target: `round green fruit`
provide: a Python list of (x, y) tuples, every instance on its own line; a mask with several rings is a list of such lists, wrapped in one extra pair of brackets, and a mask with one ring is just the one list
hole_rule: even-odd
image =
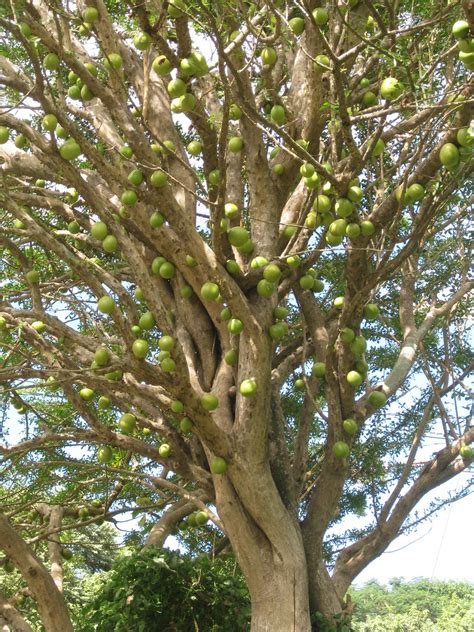
[(180, 421), (179, 428), (180, 426), (180, 431), (184, 433), (188, 433), (192, 431), (193, 427), (193, 424), (191, 420), (187, 417), (183, 417)]
[(45, 57), (43, 61), (43, 64), (46, 69), (52, 71), (58, 70), (60, 63), (59, 57), (54, 53), (50, 53), (45, 56)]
[(99, 299), (97, 303), (97, 307), (100, 312), (104, 314), (110, 315), (113, 311), (115, 307), (115, 303), (112, 297), (105, 295)]
[(312, 15), (315, 22), (318, 26), (325, 26), (328, 22), (329, 18), (329, 14), (327, 9), (320, 7), (313, 10)]
[(287, 323), (283, 321), (280, 321), (272, 325), (271, 325), (268, 331), (270, 337), (274, 340), (279, 340), (285, 336), (288, 332), (288, 327)]
[(168, 261), (166, 261), (160, 266), (159, 271), (159, 275), (163, 278), (168, 280), (174, 277), (175, 275), (176, 270), (174, 264)]
[(339, 217), (346, 218), (351, 215), (354, 211), (354, 205), (349, 199), (345, 198), (339, 198), (335, 204), (335, 209), (336, 213)]
[(217, 397), (211, 393), (205, 393), (201, 398), (201, 406), (207, 411), (212, 411), (216, 410), (219, 404), (219, 401)]
[(441, 148), (439, 154), (439, 158), (442, 164), (448, 168), (457, 166), (460, 160), (460, 156), (458, 147), (452, 143), (445, 143)]
[(243, 114), (241, 108), (236, 104), (234, 103), (230, 105), (229, 110), (229, 118), (232, 120), (238, 120), (241, 118)]
[(239, 389), (241, 394), (245, 397), (254, 397), (257, 393), (257, 386), (255, 378), (249, 378), (251, 379), (246, 379), (241, 382)]
[(160, 339), (158, 343), (159, 348), (163, 351), (166, 351), (171, 352), (175, 345), (175, 341), (171, 336), (167, 335), (163, 335)]
[(338, 441), (333, 444), (332, 451), (333, 455), (337, 458), (343, 459), (345, 458), (349, 455), (350, 451), (348, 444), (342, 441)]
[(352, 436), (356, 434), (358, 430), (358, 425), (356, 421), (354, 419), (348, 418), (343, 421), (343, 428), (346, 433)]
[(376, 143), (371, 155), (375, 158), (380, 156), (384, 151), (385, 147), (385, 144), (383, 140), (379, 138)]
[(35, 284), (39, 282), (40, 280), (40, 274), (38, 270), (34, 269), (28, 271), (25, 275), (25, 277), (28, 282), (28, 283)]
[(248, 241), (250, 237), (248, 232), (244, 227), (236, 226), (238, 227), (233, 227), (227, 232), (229, 242), (236, 247), (242, 247)]
[(10, 129), (4, 126), (0, 126), (0, 144), (5, 144), (9, 139)]
[(239, 335), (243, 332), (244, 328), (242, 321), (236, 318), (231, 318), (228, 323), (227, 327), (229, 332), (233, 335)]
[(346, 379), (349, 384), (353, 387), (356, 388), (361, 385), (363, 381), (363, 377), (359, 372), (352, 370), (347, 373)]
[(90, 401), (93, 399), (94, 395), (94, 391), (95, 390), (85, 387), (79, 390), (79, 396), (86, 401)]
[(362, 103), (364, 107), (372, 107), (378, 104), (378, 100), (377, 96), (374, 92), (370, 91), (366, 91), (362, 96)]
[(143, 330), (147, 331), (153, 328), (156, 324), (155, 319), (153, 315), (150, 311), (146, 311), (140, 318), (138, 323), (141, 330)]
[(369, 303), (365, 305), (364, 310), (364, 315), (366, 319), (370, 320), (374, 320), (378, 318), (380, 313), (378, 306), (374, 303)]
[(274, 105), (271, 110), (270, 113), (270, 117), (272, 121), (273, 122), (277, 125), (283, 125), (286, 121), (286, 116), (284, 108), (280, 105)]
[(80, 146), (73, 139), (65, 141), (59, 150), (60, 155), (64, 160), (71, 161), (77, 158), (81, 153)]
[(102, 242), (102, 247), (105, 252), (110, 254), (116, 252), (118, 248), (118, 242), (117, 238), (113, 235), (108, 235)]
[(220, 294), (219, 287), (217, 284), (210, 282), (205, 282), (201, 288), (201, 297), (207, 300), (216, 301)]
[(317, 378), (321, 378), (325, 377), (326, 373), (326, 364), (322, 362), (317, 362), (313, 365), (312, 372), (312, 376)]
[(474, 455), (474, 449), (469, 445), (464, 445), (460, 447), (459, 453), (460, 455), (463, 459), (468, 460), (472, 459)]
[(166, 458), (170, 456), (171, 452), (171, 447), (168, 443), (164, 443), (159, 446), (158, 452), (159, 450), (159, 454), (162, 458)]
[(54, 132), (58, 124), (58, 122), (57, 117), (53, 114), (48, 114), (44, 116), (42, 120), (42, 124), (45, 129), (49, 131)]
[(157, 211), (155, 211), (151, 216), (149, 222), (151, 227), (154, 228), (160, 228), (164, 223), (165, 219), (161, 213)]
[(107, 366), (110, 362), (110, 354), (107, 348), (103, 347), (100, 347), (95, 351), (94, 356), (94, 360), (98, 367)]
[(375, 408), (379, 408), (384, 406), (387, 402), (387, 398), (385, 394), (381, 391), (372, 391), (369, 395), (368, 399), (370, 404)]
[(459, 40), (464, 39), (469, 35), (470, 28), (468, 22), (464, 20), (458, 20), (453, 24), (452, 29), (452, 33), (455, 38)]
[(153, 69), (158, 75), (163, 76), (169, 74), (172, 68), (172, 64), (165, 55), (159, 55), (153, 60), (152, 67)]
[(108, 233), (108, 228), (105, 222), (99, 221), (94, 223), (91, 227), (91, 234), (96, 240), (103, 241), (107, 237)]
[(344, 306), (344, 298), (343, 296), (339, 296), (335, 298), (333, 302), (333, 306), (337, 309), (342, 309)]
[(271, 47), (265, 47), (262, 51), (260, 56), (263, 63), (265, 65), (271, 66), (275, 64), (277, 60), (277, 53), (275, 49)]
[(144, 359), (147, 355), (149, 351), (149, 345), (147, 341), (143, 339), (138, 339), (133, 342), (132, 348), (132, 352), (135, 357), (140, 359)]
[(109, 446), (102, 446), (98, 449), (97, 454), (97, 461), (102, 464), (107, 464), (111, 462), (113, 458), (113, 451), (111, 447)]
[(299, 17), (295, 17), (291, 19), (290, 19), (288, 23), (289, 26), (292, 32), (296, 35), (300, 35), (304, 32), (305, 26), (305, 22), (303, 18)]
[(392, 76), (383, 80), (380, 89), (381, 96), (388, 101), (392, 101), (398, 98), (404, 91), (404, 87), (402, 83)]
[(217, 475), (221, 475), (225, 473), (227, 469), (227, 463), (224, 458), (220, 457), (212, 457), (210, 465), (210, 469), (212, 473)]
[(133, 39), (133, 43), (136, 48), (141, 51), (147, 50), (151, 46), (152, 40), (148, 33), (143, 32), (135, 35)]
[(323, 54), (321, 54), (316, 56), (315, 61), (315, 69), (318, 70), (330, 70), (330, 60), (328, 56)]
[(150, 178), (150, 184), (153, 186), (157, 188), (161, 188), (167, 185), (168, 181), (168, 177), (166, 173), (164, 171), (158, 170), (153, 172)]
[(346, 327), (342, 329), (341, 330), (339, 336), (342, 342), (346, 344), (349, 344), (353, 342), (355, 338), (355, 332), (350, 328)]
[(237, 136), (234, 136), (229, 139), (228, 146), (229, 151), (233, 153), (239, 153), (243, 148), (243, 139)]
[(361, 233), (364, 236), (371, 236), (375, 231), (375, 227), (373, 223), (368, 220), (364, 220), (360, 223)]
[(106, 396), (101, 396), (98, 401), (98, 408), (101, 410), (105, 410), (111, 407), (111, 399)]
[(136, 416), (130, 413), (124, 413), (121, 417), (118, 423), (119, 428), (122, 433), (127, 434), (132, 434), (136, 427)]
[(232, 349), (232, 350), (227, 351), (224, 355), (224, 360), (226, 364), (230, 366), (234, 366), (237, 362), (238, 356), (236, 351)]
[(257, 291), (258, 295), (264, 297), (268, 298), (273, 295), (276, 290), (276, 285), (270, 282), (265, 279), (261, 279), (257, 284)]
[(178, 78), (171, 80), (168, 84), (167, 89), (168, 93), (172, 99), (177, 98), (183, 96), (186, 92), (186, 85), (184, 81)]

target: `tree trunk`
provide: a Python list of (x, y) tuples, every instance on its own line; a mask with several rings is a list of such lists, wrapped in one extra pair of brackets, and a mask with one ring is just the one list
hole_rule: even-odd
[[(285, 519), (278, 519), (278, 507), (262, 508), (261, 521), (256, 522), (244, 507), (229, 480), (217, 481), (217, 507), (241, 569), (246, 579), (250, 594), (252, 611), (251, 632), (307, 632), (311, 630), (308, 593), (308, 582), (305, 556), (300, 529), (288, 511)], [(275, 528), (270, 530), (265, 529), (266, 523), (271, 525)]]

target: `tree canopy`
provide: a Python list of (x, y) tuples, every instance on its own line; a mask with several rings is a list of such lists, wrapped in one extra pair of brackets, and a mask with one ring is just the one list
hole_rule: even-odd
[[(345, 593), (356, 576), (400, 534), (471, 490), (474, 430), (469, 415), (472, 398), (467, 381), (472, 365), (468, 319), (471, 300), (469, 221), (472, 193), (474, 9), (471, 2), (346, 0), (287, 2), (280, 0), (147, 0), (139, 4), (100, 0), (9, 0), (0, 7), (0, 350), (2, 426), (0, 543), (4, 569), (17, 568), (25, 579), (46, 629), (72, 629), (63, 594), (63, 531), (135, 517), (135, 543), (160, 547), (176, 529), (197, 546), (200, 532), (211, 555), (230, 546), (246, 580), (252, 603), (252, 631), (347, 627), (352, 607)], [(21, 610), (0, 594), (0, 618), (24, 631)], [(456, 492), (443, 493), (442, 485), (459, 475)], [(47, 558), (38, 554), (47, 541)]]

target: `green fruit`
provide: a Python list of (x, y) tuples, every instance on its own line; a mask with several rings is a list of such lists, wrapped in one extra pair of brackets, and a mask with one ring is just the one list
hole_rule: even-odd
[(238, 247), (242, 247), (249, 239), (249, 232), (244, 228), (239, 226), (231, 228), (228, 232), (228, 239), (230, 243), (234, 246)]
[(282, 273), (278, 265), (276, 264), (268, 264), (263, 271), (263, 278), (267, 281), (271, 283), (277, 283), (281, 277)]
[(137, 203), (138, 198), (137, 194), (132, 190), (126, 190), (121, 196), (121, 203), (125, 206), (133, 206)]
[(368, 400), (371, 405), (375, 408), (379, 408), (384, 406), (387, 400), (387, 398), (385, 394), (381, 391), (372, 391), (369, 395)]
[(201, 142), (195, 140), (191, 142), (187, 145), (187, 149), (190, 154), (191, 155), (196, 156), (202, 153), (203, 146)]
[(160, 170), (158, 170), (153, 172), (150, 178), (150, 184), (155, 187), (157, 188), (161, 188), (167, 185), (168, 181), (168, 177), (166, 173)]
[(338, 246), (342, 243), (343, 239), (343, 236), (337, 236), (330, 232), (326, 233), (325, 238), (326, 242), (331, 246)]
[(37, 333), (41, 334), (45, 332), (47, 328), (45, 323), (42, 321), (34, 321), (31, 325), (31, 326)]
[[(469, 128), (462, 128), (457, 131), (457, 141), (460, 146), (467, 148), (471, 148), (474, 142), (474, 136)], [(0, 141), (1, 143), (1, 138)]]
[(98, 407), (100, 410), (104, 410), (109, 408), (111, 404), (110, 398), (106, 396), (101, 396), (98, 401)]
[(413, 202), (422, 200), (425, 194), (425, 190), (423, 186), (417, 183), (414, 183), (407, 188), (407, 195)]
[(227, 351), (224, 355), (224, 360), (226, 364), (230, 366), (234, 366), (237, 362), (238, 356), (236, 351), (232, 349), (232, 350)]
[(144, 299), (144, 297), (142, 289), (140, 287), (136, 287), (134, 291), (134, 295), (137, 300), (139, 301), (143, 301)]
[(390, 77), (383, 80), (380, 89), (381, 96), (388, 101), (392, 101), (396, 99), (403, 93), (404, 89), (403, 84), (393, 77)]
[(279, 176), (283, 174), (285, 172), (285, 168), (283, 164), (275, 164), (272, 169), (275, 174)]
[(271, 66), (275, 64), (277, 59), (277, 53), (275, 49), (271, 47), (265, 47), (262, 51), (260, 56), (263, 63), (265, 65)]
[(348, 190), (347, 197), (351, 202), (358, 203), (362, 200), (363, 196), (363, 192), (361, 188), (358, 186), (350, 186)]
[(291, 19), (290, 19), (288, 23), (289, 26), (292, 32), (296, 35), (300, 35), (304, 32), (305, 26), (305, 22), (303, 18), (299, 17), (295, 17)]
[(60, 63), (59, 57), (54, 53), (50, 53), (45, 56), (45, 57), (43, 61), (43, 64), (46, 69), (52, 71), (58, 70)]
[(342, 329), (341, 329), (339, 337), (340, 337), (341, 341), (347, 344), (349, 344), (353, 342), (355, 338), (355, 332), (350, 328), (346, 327)]
[(318, 26), (322, 26), (326, 25), (329, 19), (329, 14), (327, 10), (327, 9), (321, 7), (313, 10), (312, 14), (315, 22)]
[(139, 322), (139, 326), (141, 330), (145, 330), (146, 331), (152, 329), (155, 325), (156, 324), (155, 319), (153, 315), (150, 311), (147, 311), (140, 317)]
[(216, 410), (219, 404), (219, 401), (217, 397), (211, 393), (205, 393), (201, 398), (201, 406), (207, 411), (212, 411)]
[(227, 469), (227, 462), (221, 457), (212, 457), (210, 465), (210, 469), (212, 473), (217, 475), (221, 475), (225, 473)]
[(182, 402), (178, 400), (173, 400), (171, 404), (171, 411), (177, 414), (182, 413), (184, 410), (184, 406)]
[(363, 336), (359, 335), (360, 336), (356, 336), (350, 347), (351, 350), (354, 355), (359, 356), (363, 354), (366, 350), (366, 348), (367, 344), (365, 338)]
[(340, 237), (345, 235), (346, 233), (347, 224), (346, 220), (342, 219), (338, 219), (334, 221), (329, 225), (329, 232), (333, 235), (338, 236)]
[(152, 67), (153, 69), (158, 75), (163, 76), (169, 74), (172, 68), (172, 64), (165, 55), (159, 55), (153, 60)]
[(385, 148), (385, 144), (383, 140), (379, 138), (376, 143), (371, 155), (375, 158), (375, 157), (379, 157), (383, 152)]
[(273, 295), (276, 290), (276, 285), (270, 282), (265, 279), (261, 279), (257, 284), (257, 292), (260, 296), (268, 298)]
[(197, 511), (195, 514), (195, 520), (196, 526), (203, 526), (208, 522), (209, 518), (207, 512), (203, 511)]
[(99, 299), (97, 303), (97, 307), (100, 312), (104, 314), (110, 315), (113, 311), (115, 307), (115, 303), (113, 299), (109, 295), (105, 295)]
[(365, 89), (369, 87), (371, 82), (370, 81), (369, 79), (364, 77), (365, 78), (362, 78), (359, 84), (360, 87)]
[(118, 423), (119, 428), (122, 433), (127, 434), (132, 434), (136, 427), (136, 416), (130, 413), (124, 413), (121, 417)]
[(307, 275), (303, 275), (299, 280), (299, 283), (300, 287), (304, 290), (312, 290), (314, 282), (314, 279), (312, 275), (308, 274), (305, 274)]
[(135, 35), (133, 39), (133, 44), (138, 50), (143, 51), (149, 48), (152, 42), (152, 39), (148, 33), (143, 32)]
[(244, 329), (244, 327), (242, 321), (238, 319), (234, 318), (233, 318), (229, 320), (227, 327), (229, 332), (233, 335), (240, 335)]
[(286, 322), (280, 321), (272, 325), (271, 325), (268, 331), (270, 337), (274, 340), (279, 340), (285, 336), (288, 332), (288, 326)]
[(92, 24), (94, 22), (99, 18), (99, 14), (97, 8), (89, 6), (83, 11), (82, 16), (84, 22)]
[(94, 390), (86, 387), (85, 387), (81, 389), (80, 388), (79, 393), (78, 393), (80, 397), (86, 401), (90, 401), (93, 399), (94, 395)]
[(109, 446), (102, 446), (98, 449), (97, 454), (97, 461), (102, 464), (107, 464), (111, 462), (113, 458), (113, 451), (111, 447)]
[(452, 33), (455, 38), (459, 40), (464, 39), (469, 35), (470, 28), (468, 22), (464, 20), (458, 20), (453, 24), (452, 29)]
[(31, 284), (35, 284), (39, 282), (40, 280), (40, 274), (38, 270), (34, 269), (28, 271), (25, 275), (26, 280)]
[(445, 143), (441, 148), (439, 154), (439, 158), (442, 164), (447, 167), (456, 167), (460, 160), (460, 155), (457, 146), (452, 143)]
[(183, 96), (186, 92), (186, 85), (184, 81), (178, 78), (172, 80), (168, 83), (167, 90), (169, 95), (173, 99)]
[(157, 256), (153, 261), (151, 267), (153, 274), (159, 275), (159, 271), (161, 266), (166, 262), (166, 259), (161, 256)]
[(208, 180), (209, 178), (209, 184), (212, 186), (217, 186), (220, 182), (220, 172), (217, 168), (209, 173)]
[(159, 271), (159, 275), (163, 278), (168, 280), (174, 277), (176, 272), (175, 265), (170, 262), (166, 261), (160, 266)]
[(171, 452), (171, 447), (169, 444), (165, 443), (160, 445), (158, 450), (159, 454), (162, 458), (166, 458), (170, 456)]
[(329, 212), (331, 208), (331, 201), (329, 197), (323, 194), (317, 196), (315, 201), (313, 205), (313, 209), (317, 212), (323, 214)]
[(298, 268), (301, 263), (301, 257), (298, 255), (291, 255), (286, 258), (286, 261), (287, 265), (291, 268)]
[(65, 141), (59, 150), (61, 157), (65, 160), (71, 161), (77, 158), (81, 154), (81, 150), (79, 145), (77, 144), (75, 140), (70, 139), (70, 140)]
[(165, 219), (161, 213), (156, 211), (151, 215), (149, 222), (151, 227), (154, 228), (160, 228), (164, 223)]
[(138, 169), (133, 169), (129, 174), (127, 178), (129, 182), (133, 185), (138, 186), (143, 182), (144, 177), (143, 172)]
[(132, 352), (134, 356), (140, 359), (144, 359), (147, 355), (149, 351), (149, 345), (147, 341), (143, 339), (138, 339), (133, 342), (132, 348)]
[(42, 124), (45, 129), (49, 131), (54, 132), (58, 124), (58, 122), (57, 117), (53, 114), (48, 114), (44, 116), (42, 120)]
[(354, 211), (354, 205), (349, 199), (345, 198), (340, 198), (336, 200), (335, 207), (336, 214), (340, 217), (345, 218), (351, 215)]
[(183, 299), (188, 299), (193, 295), (193, 291), (191, 286), (187, 285), (184, 285), (180, 290), (180, 294)]
[(184, 15), (183, 11), (186, 11), (186, 3), (182, 0), (169, 0), (168, 8), (167, 12), (170, 17), (176, 19), (181, 17)]
[(321, 54), (316, 56), (314, 65), (316, 70), (330, 70), (330, 61), (329, 57), (323, 54)]
[(352, 370), (347, 373), (346, 379), (349, 384), (355, 388), (356, 388), (361, 385), (363, 381), (363, 377), (359, 372)]
[(27, 39), (31, 37), (32, 33), (31, 28), (29, 24), (25, 22), (20, 22), (19, 25), (20, 30), (23, 36)]
[(234, 120), (239, 120), (242, 116), (243, 114), (241, 108), (236, 104), (234, 103), (230, 105), (229, 110), (229, 119)]
[(127, 146), (122, 146), (119, 150), (120, 155), (124, 158), (128, 159), (132, 158), (133, 154), (133, 151), (131, 147)]
[(109, 53), (107, 58), (103, 59), (104, 66), (109, 70), (114, 69), (118, 70), (123, 66), (123, 61), (121, 55), (117, 53)]
[(467, 460), (471, 460), (474, 455), (474, 450), (471, 446), (467, 445), (462, 445), (459, 451), (460, 456), (464, 459)]
[(229, 139), (228, 146), (229, 151), (233, 153), (239, 153), (243, 148), (243, 139), (237, 136), (234, 136)]
[(9, 139), (9, 135), (10, 131), (9, 128), (8, 128), (4, 126), (0, 126), (0, 144), (5, 144)]
[(347, 457), (349, 455), (350, 451), (348, 444), (342, 441), (339, 441), (334, 443), (332, 450), (333, 455), (337, 458), (343, 459)]
[(205, 282), (201, 288), (201, 297), (207, 300), (216, 301), (220, 294), (219, 287), (217, 284), (210, 282)]
[(277, 125), (283, 125), (286, 121), (286, 116), (284, 108), (280, 105), (274, 105), (271, 110), (270, 115), (271, 120)]
[(344, 305), (344, 298), (343, 296), (339, 296), (335, 298), (333, 302), (334, 307), (338, 309), (342, 309)]
[(17, 135), (14, 142), (15, 146), (19, 149), (25, 148), (28, 144), (28, 140), (25, 135), (20, 133), (21, 134), (17, 134)]
[(187, 417), (183, 417), (180, 421), (179, 427), (180, 427), (181, 432), (186, 433), (187, 433), (191, 432), (193, 428), (193, 424), (191, 420)]
[(370, 221), (369, 220), (365, 220), (360, 223), (361, 233), (364, 236), (370, 236), (375, 233), (375, 228), (374, 224)]
[(95, 97), (94, 96), (94, 95), (87, 85), (83, 85), (80, 92), (80, 95), (83, 101), (88, 101)]
[(220, 316), (221, 320), (226, 321), (230, 320), (232, 316), (232, 315), (231, 311), (229, 307), (226, 307), (221, 311)]
[(315, 172), (314, 166), (310, 163), (305, 163), (300, 166), (300, 173), (302, 177), (306, 178), (310, 178)]
[(257, 385), (254, 377), (249, 379), (246, 379), (241, 382), (239, 389), (240, 393), (245, 397), (254, 397), (257, 393)]
[(5, 572), (10, 574), (16, 570), (16, 568), (12, 561), (8, 559), (5, 559), (3, 564), (3, 568)]
[(110, 254), (116, 252), (118, 248), (118, 242), (117, 238), (113, 235), (108, 235), (102, 242), (102, 247), (105, 252)]
[(321, 362), (317, 362), (313, 365), (312, 372), (313, 377), (322, 378), (326, 375), (326, 367), (325, 363)]
[(374, 320), (378, 318), (379, 314), (379, 309), (377, 305), (373, 303), (369, 303), (365, 305), (364, 310), (364, 315), (366, 319), (370, 320)]
[(358, 430), (358, 426), (357, 422), (353, 419), (349, 418), (350, 419), (345, 419), (343, 422), (343, 428), (346, 433), (352, 436), (356, 434)]
[(102, 241), (107, 237), (108, 233), (108, 228), (105, 222), (99, 221), (93, 224), (91, 228), (91, 235), (96, 239)]
[(377, 105), (378, 101), (377, 95), (371, 91), (366, 91), (362, 96), (362, 103), (364, 107), (371, 107)]
[(108, 365), (110, 362), (110, 354), (107, 348), (103, 347), (96, 349), (94, 356), (94, 360), (96, 364), (100, 367)]
[(172, 337), (168, 335), (163, 335), (160, 339), (158, 343), (159, 348), (163, 351), (167, 351), (169, 352), (173, 349), (175, 345), (175, 341)]
[(346, 228), (346, 234), (350, 239), (354, 239), (360, 236), (361, 232), (361, 227), (356, 223), (349, 223)]

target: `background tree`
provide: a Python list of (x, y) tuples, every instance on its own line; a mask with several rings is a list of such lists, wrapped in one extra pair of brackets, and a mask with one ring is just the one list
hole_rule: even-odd
[[(468, 492), (469, 477), (463, 479), (456, 496), (435, 499), (421, 514), (411, 513), (428, 494), (467, 469), (473, 458), (465, 379), (471, 365), (467, 336), (469, 246), (466, 234), (470, 201), (472, 82), (474, 28), (471, 2), (321, 2), (160, 0), (126, 5), (101, 1), (69, 3), (39, 1), (2, 4), (0, 77), (4, 92), (0, 123), (2, 280), (0, 310), (3, 355), (0, 368), (5, 416), (16, 408), (26, 421), (1, 449), (5, 478), (48, 468), (51, 478), (38, 501), (67, 514), (73, 499), (59, 480), (67, 471), (78, 481), (75, 515), (86, 524), (137, 505), (147, 507), (148, 544), (161, 545), (177, 523), (211, 520), (228, 538), (248, 585), (252, 603), (252, 630), (317, 630), (351, 615), (345, 594), (353, 579), (405, 529), (413, 527), (444, 503)], [(10, 503), (4, 533), (25, 532), (22, 509)], [(27, 577), (27, 548), (12, 559)], [(331, 529), (353, 515), (366, 517), (345, 529)], [(59, 524), (42, 533), (48, 538), (61, 530)]]

